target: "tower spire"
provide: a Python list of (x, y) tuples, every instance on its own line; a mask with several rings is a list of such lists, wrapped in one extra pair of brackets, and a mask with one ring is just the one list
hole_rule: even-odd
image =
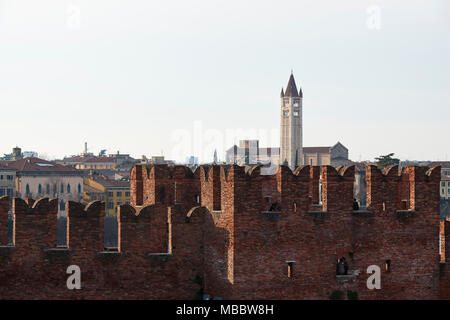
[(298, 91), (297, 88), (292, 70), (291, 72), (288, 84), (284, 93), (284, 98), (280, 99), (281, 106), (280, 121), (280, 161), (289, 166), (292, 170), (303, 163), (303, 156), (302, 109), (302, 90)]
[(294, 73), (291, 73), (286, 90), (285, 95), (285, 96), (290, 97), (299, 97), (298, 92), (293, 74)]
[(281, 92), (280, 97), (283, 98), (285, 94), (284, 95), (284, 91), (283, 86)]

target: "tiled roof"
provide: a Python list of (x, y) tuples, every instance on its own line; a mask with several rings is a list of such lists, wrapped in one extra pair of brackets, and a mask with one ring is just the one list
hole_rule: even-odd
[(50, 172), (55, 173), (72, 173), (70, 174), (77, 173), (82, 174), (82, 172), (73, 168), (61, 165), (54, 162), (48, 161), (41, 159), (33, 157), (28, 157), (30, 158), (25, 158), (20, 160), (7, 162), (6, 167), (11, 168), (23, 173), (46, 173)]
[(303, 152), (306, 153), (330, 153), (330, 151), (331, 147), (303, 147)]
[(84, 161), (85, 162), (89, 162), (102, 163), (106, 162), (113, 163), (115, 162), (115, 159), (112, 157), (92, 157), (94, 158), (89, 158)]
[(115, 158), (113, 157), (106, 157), (92, 156), (86, 157), (78, 156), (74, 156), (72, 157), (68, 157), (63, 159), (62, 162), (72, 162), (83, 163), (87, 162), (92, 163), (90, 162), (99, 163), (113, 163), (115, 162)]
[(91, 177), (91, 179), (105, 187), (119, 187), (123, 188), (130, 187), (130, 181), (124, 181), (108, 179), (108, 178), (101, 176), (97, 176), (95, 177)]

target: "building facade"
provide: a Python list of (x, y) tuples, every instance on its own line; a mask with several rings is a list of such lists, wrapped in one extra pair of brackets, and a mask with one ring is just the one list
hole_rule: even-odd
[[(274, 165), (280, 165), (280, 148), (275, 148), (271, 147), (265, 148), (259, 148), (259, 140), (241, 140), (238, 146), (233, 146), (226, 151), (226, 163), (229, 164), (248, 165), (257, 164), (265, 164), (270, 163)], [(303, 160), (303, 164), (308, 165), (319, 166), (330, 165), (334, 167), (343, 166), (351, 164), (352, 162), (348, 157), (348, 150), (342, 143), (338, 142), (333, 146), (319, 147), (302, 147)]]
[(4, 196), (15, 197), (16, 170), (7, 167), (0, 164), (0, 197)]
[(84, 178), (84, 187), (83, 202), (87, 204), (93, 201), (105, 201), (105, 213), (108, 215), (116, 215), (117, 209), (120, 205), (130, 204), (130, 181), (111, 180), (103, 176), (90, 176)]
[(282, 88), (280, 99), (281, 108), (280, 111), (280, 160), (282, 164), (286, 164), (292, 169), (302, 164), (303, 155), (302, 128), (302, 103), (303, 97), (302, 88), (298, 92), (293, 74), (291, 73), (285, 93)]
[(428, 165), (433, 166), (441, 166), (441, 173), (440, 192), (440, 196), (442, 200), (450, 200), (450, 161), (439, 161), (437, 162), (433, 162)]
[(83, 174), (81, 171), (38, 158), (31, 157), (15, 161), (2, 162), (8, 168), (16, 171), (15, 187), (16, 191), (16, 196), (24, 199), (29, 198), (38, 199), (46, 197), (51, 198), (58, 198), (59, 203), (58, 206), (60, 215), (65, 215), (66, 201), (81, 201), (83, 193)]

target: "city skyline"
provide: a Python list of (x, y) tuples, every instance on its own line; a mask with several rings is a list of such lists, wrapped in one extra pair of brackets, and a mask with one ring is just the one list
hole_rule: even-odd
[[(136, 158), (164, 153), (167, 158), (182, 162), (189, 156), (198, 156), (200, 162), (211, 161), (216, 148), (219, 159), (223, 159), (225, 150), (242, 139), (260, 139), (261, 146), (279, 147), (279, 91), (286, 86), (291, 68), (304, 94), (304, 146), (328, 146), (340, 141), (348, 147), (352, 161), (371, 160), (380, 155), (393, 152), (401, 160), (447, 160), (450, 143), (447, 138), (450, 94), (450, 43), (449, 4), (445, 1), (388, 2), (348, 1), (323, 5), (308, 1), (258, 2), (257, 8), (251, 3), (197, 1), (189, 4), (178, 1), (142, 3), (131, 2), (125, 7), (114, 2), (58, 1), (35, 3), (2, 0), (0, 4), (0, 99), (4, 120), (2, 126), (7, 138), (0, 141), (0, 154), (9, 153), (15, 146), (45, 154), (51, 159), (80, 153), (86, 140), (94, 154), (105, 148), (110, 153), (127, 153)], [(184, 144), (176, 133), (190, 136), (192, 150), (173, 157), (177, 145)], [(371, 28), (367, 21), (375, 14), (379, 9), (380, 25)], [(206, 133), (209, 129), (219, 133), (219, 144)], [(196, 136), (195, 129), (200, 122), (203, 134)], [(201, 149), (195, 139), (204, 139)]]

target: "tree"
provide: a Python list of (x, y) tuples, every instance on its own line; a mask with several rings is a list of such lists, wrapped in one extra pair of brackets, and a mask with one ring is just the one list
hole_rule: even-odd
[(375, 158), (377, 166), (377, 167), (381, 169), (382, 168), (394, 165), (398, 165), (401, 159), (393, 158), (394, 153), (391, 153), (387, 155), (382, 155), (376, 158)]

